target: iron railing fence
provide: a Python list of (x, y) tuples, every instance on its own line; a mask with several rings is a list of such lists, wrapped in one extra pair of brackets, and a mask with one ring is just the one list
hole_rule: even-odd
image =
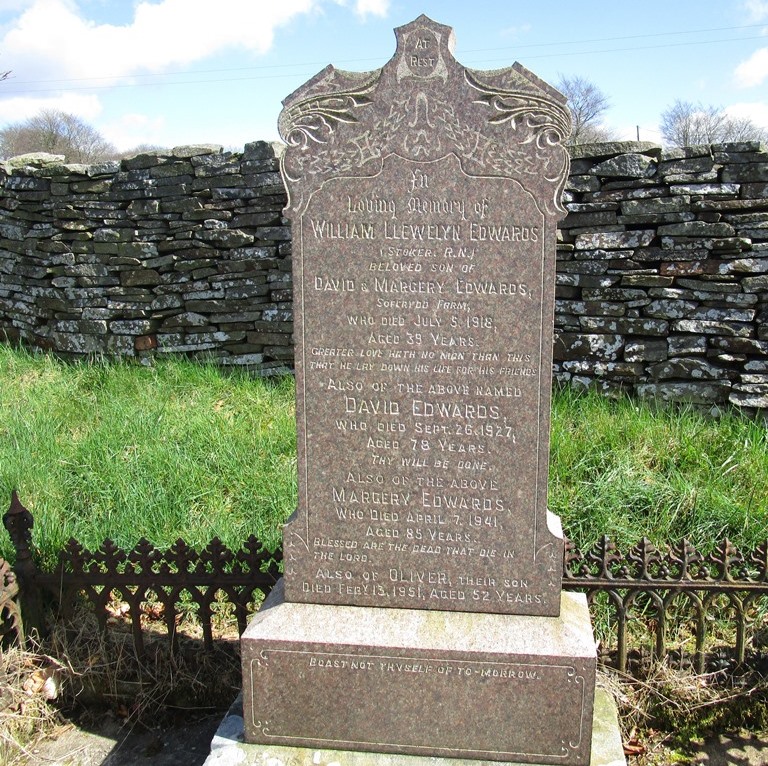
[(177, 623), (184, 612), (193, 609), (202, 630), (204, 646), (209, 649), (213, 646), (213, 622), (216, 611), (230, 607), (234, 612), (240, 634), (245, 630), (249, 614), (256, 611), (279, 577), (281, 552), (269, 553), (255, 536), (250, 536), (238, 551), (231, 550), (218, 539), (213, 539), (201, 552), (193, 549), (180, 539), (167, 549), (159, 549), (142, 538), (132, 550), (123, 550), (107, 539), (97, 550), (89, 550), (72, 538), (59, 553), (57, 563), (49, 572), (38, 568), (33, 551), (31, 533), (34, 522), (31, 512), (23, 506), (14, 491), (9, 509), (2, 519), (15, 549), (15, 570), (25, 631), (44, 631), (44, 601), (52, 600), (56, 613), (67, 621), (84, 596), (90, 604), (102, 629), (108, 629), (113, 604), (127, 605), (123, 616), (130, 620), (135, 648), (139, 657), (145, 653), (141, 616), (147, 612), (147, 605), (153, 605), (153, 612), (161, 614), (172, 644), (177, 642)]
[(582, 553), (569, 540), (565, 546), (563, 585), (565, 589), (586, 592), (593, 614), (606, 611), (608, 619), (596, 620), (601, 625), (610, 625), (602, 652), (619, 671), (626, 672), (631, 652), (646, 649), (645, 657), (675, 660), (681, 665), (690, 665), (698, 673), (705, 672), (708, 656), (717, 665), (743, 665), (750, 650), (760, 651), (768, 610), (768, 539), (751, 551), (741, 552), (726, 538), (707, 554), (700, 553), (688, 540), (658, 548), (645, 538), (624, 554), (605, 535), (591, 550)]
[[(667, 659), (703, 672), (712, 658), (736, 666), (744, 663), (751, 651), (760, 651), (768, 612), (768, 539), (749, 552), (740, 552), (726, 539), (705, 555), (686, 541), (657, 548), (646, 539), (624, 554), (605, 536), (594, 548), (583, 552), (567, 541), (563, 569), (563, 588), (586, 593), (600, 634), (600, 659), (623, 672), (632, 671), (632, 657)], [(24, 631), (43, 630), (43, 603), (47, 597), (65, 619), (85, 596), (103, 629), (107, 631), (113, 603), (123, 604), (138, 655), (144, 652), (142, 617), (149, 609), (160, 614), (173, 646), (177, 639), (177, 624), (182, 613), (193, 609), (202, 629), (204, 646), (211, 648), (214, 642), (213, 624), (217, 610), (233, 610), (240, 632), (278, 579), (282, 551), (269, 552), (255, 536), (247, 539), (239, 550), (230, 550), (216, 538), (199, 552), (180, 540), (167, 549), (159, 549), (142, 539), (132, 550), (123, 550), (107, 539), (97, 550), (89, 550), (72, 539), (59, 554), (57, 565), (47, 572), (38, 567), (30, 538), (34, 518), (13, 493), (11, 506), (2, 519), (16, 549), (14, 571), (0, 559), (0, 617), (7, 631), (23, 636)]]

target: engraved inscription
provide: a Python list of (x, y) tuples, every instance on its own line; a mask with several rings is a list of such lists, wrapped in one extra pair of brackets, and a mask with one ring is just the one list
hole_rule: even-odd
[[(305, 346), (301, 361), (306, 417), (300, 447), (309, 466), (302, 503), (308, 507), (303, 523), (292, 522), (290, 544), (308, 547), (320, 567), (290, 559), (287, 577), (300, 580), (301, 592), (374, 605), (510, 611), (552, 607), (557, 595), (551, 576), (532, 578), (525, 573), (543, 565), (535, 538), (546, 512), (540, 493), (540, 467), (523, 457), (540, 449), (540, 434), (531, 428), (530, 416), (539, 406), (541, 378), (541, 326), (543, 215), (525, 190), (505, 179), (476, 179), (463, 175), (454, 157), (424, 164), (391, 156), (379, 177), (330, 181), (313, 198), (300, 222)], [(462, 560), (463, 577), (429, 578), (439, 561)], [(339, 462), (314, 434), (332, 432), (348, 458)], [(448, 172), (463, 177), (451, 195), (435, 180)], [(494, 202), (493, 189), (515, 203), (505, 208)], [(494, 585), (487, 584), (489, 563), (495, 567)], [(316, 534), (313, 518), (322, 519), (323, 534)], [(336, 248), (327, 241), (356, 242)]]
[(443, 660), (423, 660), (403, 658), (361, 658), (355, 655), (344, 655), (306, 652), (306, 668), (313, 670), (346, 671), (353, 673), (369, 672), (391, 674), (413, 674), (473, 677), (477, 679), (493, 679), (538, 682), (544, 679), (545, 666), (530, 666), (498, 662), (447, 662)]
[[(263, 742), (291, 742), (298, 738), (314, 747), (334, 746), (377, 751), (450, 756), (458, 752), (475, 759), (519, 762), (521, 754), (538, 754), (537, 762), (561, 763), (568, 750), (578, 749), (584, 735), (582, 720), (589, 710), (584, 692), (585, 668), (579, 663), (547, 660), (514, 661), (492, 655), (470, 656), (446, 656), (438, 652), (356, 651), (331, 651), (295, 644), (284, 647), (270, 647), (262, 652), (263, 659), (250, 661), (247, 681), (271, 700), (269, 726), (254, 706), (247, 722), (261, 731)], [(397, 714), (415, 720), (422, 712), (424, 683), (436, 696), (443, 692), (458, 705), (476, 707), (478, 699), (483, 699), (483, 724), (475, 727), (471, 745), (467, 747), (465, 726), (459, 725), (455, 706), (437, 706), (430, 713), (430, 728), (440, 737), (426, 736), (424, 727), (414, 728), (396, 748), (390, 744), (391, 724), (386, 711), (379, 715), (363, 705), (348, 708), (343, 716), (320, 716), (326, 694), (340, 694), (351, 683), (368, 695), (378, 693), (385, 699), (398, 699)], [(552, 709), (548, 716), (560, 735), (553, 739), (546, 726), (509, 727), (509, 721), (529, 721), (524, 712), (528, 709)], [(292, 680), (293, 695), (280, 694), (280, 684), (285, 677)], [(550, 691), (558, 688), (560, 704), (552, 708)], [(318, 711), (316, 715), (305, 715), (306, 710)], [(496, 732), (505, 731), (500, 742)]]
[[(499, 72), (474, 72), (458, 65), (451, 52), (451, 30), (422, 17), (397, 31), (398, 53), (384, 69), (362, 75), (328, 68), (286, 100), (279, 127), (287, 145), (281, 164), (290, 196), (286, 214), (292, 217), (298, 426), (299, 504), (285, 531), (287, 599), (322, 590), (319, 602), (540, 614), (557, 614), (562, 543), (556, 519), (546, 512), (546, 495), (556, 219), (564, 213), (560, 199), (569, 158), (562, 144), (570, 126), (565, 100), (519, 65)], [(451, 575), (444, 583), (386, 582), (392, 569), (415, 572), (460, 570), (466, 581)], [(492, 573), (497, 588), (478, 586)]]

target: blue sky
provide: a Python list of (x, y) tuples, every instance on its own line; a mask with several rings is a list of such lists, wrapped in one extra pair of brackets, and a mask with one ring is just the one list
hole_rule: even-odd
[(606, 93), (612, 103), (604, 121), (622, 138), (647, 140), (661, 142), (658, 126), (660, 113), (678, 99), (719, 106), (768, 128), (768, 0), (442, 0), (138, 0), (0, 0), (0, 70), (11, 70), (11, 78), (0, 84), (0, 126), (27, 118), (47, 107), (77, 114), (123, 151), (144, 143), (168, 147), (190, 143), (218, 143), (234, 150), (255, 139), (276, 140), (276, 124), (282, 99), (330, 62), (341, 69), (364, 71), (381, 67), (394, 53), (394, 29), (423, 13), (455, 29), (457, 60), (476, 69), (496, 69), (518, 61), (553, 85), (561, 75), (585, 77)]

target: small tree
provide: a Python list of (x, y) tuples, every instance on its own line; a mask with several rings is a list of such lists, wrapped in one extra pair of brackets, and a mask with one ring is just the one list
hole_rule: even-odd
[(661, 115), (661, 133), (666, 143), (672, 146), (681, 147), (704, 144), (754, 140), (768, 140), (768, 131), (758, 126), (747, 118), (732, 118), (721, 108), (715, 106), (678, 100)]
[(569, 77), (561, 75), (558, 81), (557, 87), (567, 98), (573, 124), (572, 132), (568, 144), (581, 144), (605, 142), (613, 139), (613, 132), (602, 124), (601, 120), (610, 105), (610, 100), (596, 85), (579, 76)]
[(97, 130), (74, 115), (58, 110), (43, 110), (38, 114), (22, 122), (11, 124), (0, 130), (0, 152), (4, 158), (31, 152), (45, 152), (64, 155), (69, 162), (90, 163), (113, 157), (117, 150)]

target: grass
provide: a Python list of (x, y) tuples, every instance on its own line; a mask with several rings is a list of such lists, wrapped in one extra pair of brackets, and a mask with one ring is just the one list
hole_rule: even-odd
[(686, 538), (702, 550), (709, 550), (726, 535), (740, 547), (751, 548), (768, 537), (768, 431), (765, 424), (729, 410), (716, 420), (688, 406), (656, 406), (624, 397), (614, 400), (595, 394), (580, 395), (570, 390), (559, 391), (553, 408), (550, 485), (550, 509), (561, 516), (566, 533), (580, 545), (591, 545), (606, 533), (623, 549), (645, 537), (657, 544)]
[[(35, 516), (34, 540), (46, 564), (71, 536), (94, 548), (106, 537), (127, 548), (143, 536), (163, 547), (182, 537), (192, 546), (203, 546), (215, 535), (237, 548), (251, 532), (273, 547), (280, 542), (281, 525), (296, 505), (294, 391), (292, 379), (264, 380), (242, 373), (224, 373), (214, 366), (178, 359), (160, 362), (150, 367), (129, 363), (96, 362), (72, 364), (0, 345), (0, 508), (6, 504), (14, 487)], [(581, 547), (591, 546), (606, 532), (624, 549), (646, 536), (656, 544), (686, 538), (706, 551), (726, 535), (740, 547), (751, 548), (768, 536), (768, 441), (765, 424), (728, 411), (716, 420), (687, 407), (657, 407), (652, 404), (562, 390), (553, 399), (549, 508), (562, 517), (566, 533)], [(13, 558), (6, 534), (0, 531), (0, 557)]]
[[(279, 544), (281, 524), (296, 507), (294, 389), (292, 379), (264, 380), (177, 358), (147, 367), (129, 363), (63, 363), (51, 357), (0, 346), (0, 509), (6, 504), (14, 487), (35, 516), (34, 539), (45, 565), (53, 562), (57, 551), (71, 535), (93, 548), (107, 537), (128, 548), (143, 536), (164, 547), (181, 537), (198, 548), (217, 535), (234, 548), (253, 532), (271, 546)], [(660, 407), (626, 398), (613, 399), (565, 390), (555, 393), (552, 417), (550, 508), (562, 517), (566, 533), (583, 549), (607, 533), (625, 550), (645, 536), (658, 544), (686, 537), (705, 552), (726, 536), (744, 550), (768, 537), (768, 441), (765, 424), (728, 411), (716, 420), (688, 407)], [(150, 643), (150, 663), (136, 664), (127, 628), (107, 645), (88, 614), (73, 642), (63, 629), (53, 635), (43, 654), (1, 653), (0, 680), (14, 685), (16, 697), (0, 694), (0, 719), (8, 736), (0, 739), (0, 756), (21, 752), (50, 711), (45, 705), (45, 681), (54, 671), (64, 677), (62, 705), (89, 697), (131, 702), (130, 715), (155, 717), (165, 704), (197, 705), (199, 692), (208, 700), (215, 683), (222, 700), (230, 699), (241, 679), (236, 657), (208, 658), (196, 650), (171, 659), (163, 642)], [(640, 728), (650, 724), (694, 736), (705, 728), (732, 725), (722, 709), (752, 710), (751, 723), (766, 726), (766, 708), (750, 690), (765, 692), (765, 684), (749, 683), (747, 695), (728, 697), (721, 707), (700, 680), (676, 679), (664, 668), (655, 676), (624, 687), (623, 716)], [(689, 762), (684, 752), (665, 751), (660, 760), (645, 758), (644, 763)], [(0, 530), (0, 557), (12, 558), (9, 538)], [(29, 683), (39, 705), (30, 709)], [(50, 656), (67, 658), (65, 665)]]
[[(66, 364), (53, 358), (0, 346), (0, 496), (4, 505), (14, 487), (35, 516), (34, 540), (46, 562), (72, 536), (91, 548), (108, 537), (122, 546), (133, 546), (142, 535), (157, 545), (169, 545), (179, 537), (198, 547), (217, 535), (228, 545), (238, 547), (251, 532), (273, 547), (280, 541), (280, 525), (295, 506), (295, 439), (292, 380), (269, 381), (238, 373), (226, 375), (214, 367), (183, 360), (173, 360), (148, 367), (127, 363)], [(9, 542), (4, 532), (0, 534), (0, 556), (9, 556)]]

